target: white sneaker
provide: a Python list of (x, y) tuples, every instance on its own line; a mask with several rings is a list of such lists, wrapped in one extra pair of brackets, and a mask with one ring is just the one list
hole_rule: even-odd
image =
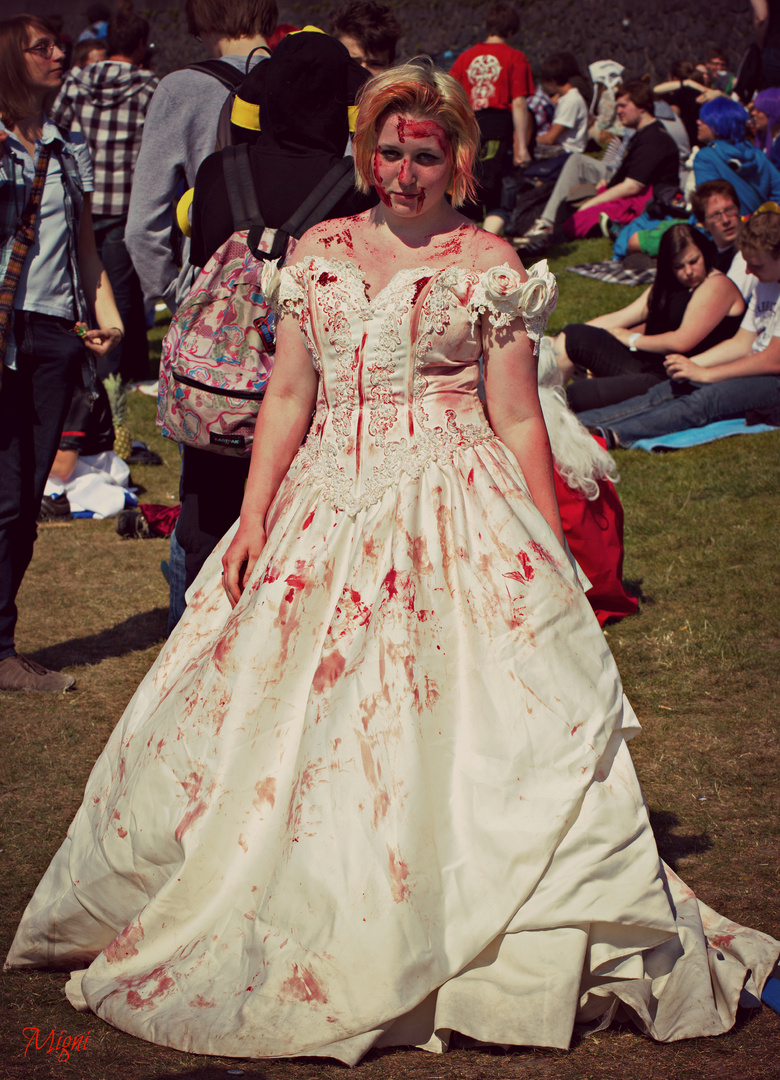
[(554, 230), (552, 223), (542, 218), (538, 218), (524, 236), (512, 240), (513, 245), (517, 250), (532, 253), (546, 249), (552, 242)]

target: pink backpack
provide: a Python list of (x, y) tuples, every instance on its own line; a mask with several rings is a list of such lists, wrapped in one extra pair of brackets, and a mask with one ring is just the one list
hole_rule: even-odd
[[(247, 456), (251, 449), (255, 421), (272, 368), (275, 345), (274, 316), (264, 299), (259, 282), (264, 264), (247, 246), (248, 229), (234, 233), (209, 260), (173, 319), (162, 345), (157, 417), (163, 435), (185, 445), (235, 456)], [(270, 251), (265, 235), (260, 242), (261, 250)], [(265, 231), (273, 242), (274, 229)]]
[(163, 342), (158, 393), (157, 422), (164, 436), (184, 445), (239, 457), (250, 455), (256, 417), (272, 370), (275, 345), (274, 316), (262, 293), (260, 281), (265, 261), (274, 260), (280, 265), (306, 229), (326, 218), (333, 205), (353, 186), (354, 175), (352, 158), (340, 159), (289, 220), (278, 229), (265, 228), (257, 202), (244, 144), (221, 151), (236, 232), (212, 255), (173, 318)]

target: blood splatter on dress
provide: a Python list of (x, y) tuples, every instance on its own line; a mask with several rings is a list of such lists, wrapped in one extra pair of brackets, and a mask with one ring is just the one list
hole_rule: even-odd
[(90, 776), (83, 804), (26, 912), (7, 960), (11, 966), (82, 967), (67, 986), (70, 1000), (133, 1035), (196, 1053), (242, 1056), (325, 1055), (354, 1064), (372, 1045), (411, 1044), (441, 1050), (452, 1030), (499, 1043), (568, 1047), (574, 1022), (607, 1023), (622, 1005), (650, 1035), (663, 1041), (727, 1030), (745, 985), (757, 995), (780, 950), (777, 941), (716, 916), (660, 862), (626, 741), (639, 730), (604, 638), (565, 554), (532, 501), (517, 461), (489, 428), (477, 396), (482, 315), (505, 326), (520, 313), (536, 337), (554, 297), (554, 284), (542, 267), (524, 284), (515, 270), (403, 269), (371, 301), (355, 264), (314, 257), (282, 271), (272, 288), (280, 311), (296, 318), (321, 379), (314, 425), (268, 512), (266, 545), (238, 605), (231, 611), (220, 584), (221, 544), (201, 572), (184, 619), (137, 692)]

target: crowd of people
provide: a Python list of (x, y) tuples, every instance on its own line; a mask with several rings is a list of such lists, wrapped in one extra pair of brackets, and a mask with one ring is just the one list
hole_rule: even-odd
[[(780, 942), (714, 913), (660, 860), (627, 744), (638, 727), (599, 624), (637, 610), (622, 584), (622, 516), (610, 448), (630, 446), (650, 429), (671, 430), (780, 403), (780, 355), (774, 313), (780, 293), (780, 208), (775, 203), (771, 97), (756, 100), (755, 146), (746, 141), (748, 112), (729, 95), (742, 89), (718, 48), (694, 81), (701, 105), (689, 209), (685, 191), (691, 114), (607, 61), (591, 67), (602, 82), (592, 101), (573, 56), (551, 54), (534, 74), (517, 47), (518, 11), (503, 1), (489, 7), (484, 38), (445, 72), (426, 58), (394, 64), (401, 28), (391, 10), (370, 0), (346, 0), (327, 28), (278, 29), (275, 0), (186, 0), (188, 28), (210, 57), (158, 80), (148, 69), (149, 23), (131, 11), (95, 11), (86, 42), (103, 41), (104, 55), (66, 73), (64, 45), (48, 22), (27, 14), (0, 21), (0, 192), (4, 224), (0, 295), (0, 690), (66, 691), (74, 682), (15, 651), (16, 594), (31, 557), (45, 481), (72, 476), (76, 457), (65, 420), (83, 427), (102, 378), (142, 373), (146, 308), (158, 300), (185, 314), (216, 253), (233, 243), (251, 279), (273, 367), (255, 423), (250, 459), (184, 445), (180, 514), (171, 545), (171, 635), (93, 767), (81, 808), (24, 914), (6, 962), (11, 968), (67, 968), (67, 999), (130, 1034), (190, 1052), (242, 1057), (329, 1056), (353, 1065), (373, 1046), (411, 1045), (441, 1052), (455, 1032), (490, 1044), (568, 1047), (574, 1031), (626, 1018), (658, 1041), (717, 1034), (732, 1027), (739, 1004), (778, 1000)], [(520, 258), (568, 239), (640, 221), (632, 235), (657, 234), (656, 281), (628, 307), (545, 338), (558, 287), (545, 262), (525, 268)], [(522, 206), (525, 173), (550, 192), (525, 234), (503, 239)], [(281, 235), (302, 205), (316, 221), (269, 259), (264, 230)], [(771, 61), (772, 7), (755, 19)]]

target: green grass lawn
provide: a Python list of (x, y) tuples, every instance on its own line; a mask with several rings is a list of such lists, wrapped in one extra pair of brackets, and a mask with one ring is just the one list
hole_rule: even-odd
[[(730, 917), (780, 937), (780, 883), (778, 671), (780, 656), (780, 595), (775, 533), (780, 516), (780, 430), (655, 457), (636, 450), (616, 453), (626, 517), (626, 578), (642, 598), (640, 614), (607, 628), (607, 636), (644, 730), (631, 746), (663, 855), (707, 903)], [(163, 641), (168, 592), (159, 568), (167, 553), (166, 541), (120, 541), (111, 522), (80, 522), (43, 527), (20, 597), (19, 645), (38, 660), (73, 671), (79, 688), (64, 696), (0, 694), (5, 749), (0, 760), (0, 936), (0, 949), (7, 949), (21, 912), (74, 814), (92, 763)], [(367, 1080), (548, 1077), (554, 1080), (764, 1080), (780, 1076), (780, 1017), (765, 1009), (720, 1038), (657, 1046), (625, 1027), (575, 1042), (570, 1052), (485, 1050), (462, 1046), (443, 1058), (402, 1050), (371, 1055), (358, 1069)], [(238, 1064), (247, 1077), (284, 1080), (343, 1077), (345, 1068), (324, 1060), (245, 1062), (200, 1058), (144, 1044), (70, 1008), (62, 996), (63, 975), (6, 973), (0, 980), (0, 1079), (74, 1077), (84, 1080), (179, 1077), (212, 1080)], [(591, 240), (552, 252), (551, 266), (559, 275), (561, 302), (551, 322), (552, 330), (629, 302), (638, 290), (600, 284), (565, 271), (565, 264), (608, 257), (607, 241)], [(130, 409), (132, 432), (164, 456), (164, 467), (133, 470), (147, 490), (142, 500), (169, 503), (177, 499), (178, 450), (155, 433), (154, 400), (135, 394)], [(25, 1027), (76, 1035), (91, 1032), (88, 1048), (64, 1062), (41, 1050), (25, 1057)]]

